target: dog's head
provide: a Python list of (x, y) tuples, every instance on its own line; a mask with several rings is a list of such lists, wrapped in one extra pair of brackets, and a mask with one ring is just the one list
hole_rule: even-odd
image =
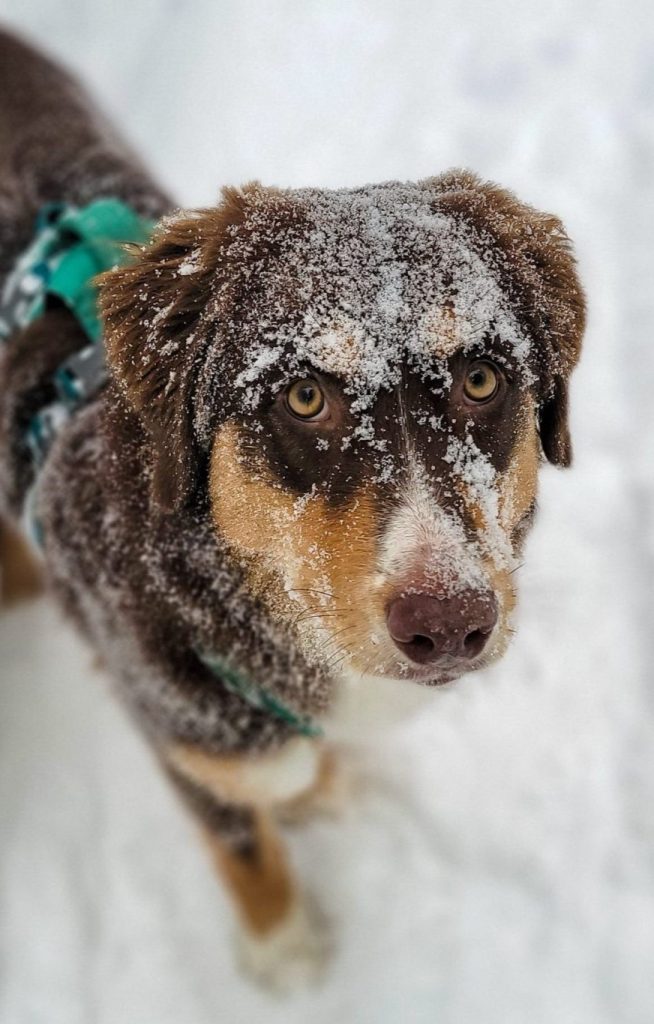
[(440, 683), (486, 663), (505, 648), (515, 599), (512, 574), (535, 509), (537, 471), (541, 457), (566, 466), (571, 456), (567, 417), (567, 383), (579, 355), (585, 307), (568, 239), (558, 219), (538, 212), (464, 171), (414, 184), (393, 183), (342, 191), (278, 190), (255, 186), (225, 192), (221, 206), (169, 220), (131, 265), (111, 273), (102, 288), (108, 351), (114, 374), (150, 437), (152, 501), (172, 513), (207, 496), (216, 530), (246, 568), (251, 586), (278, 620), (289, 624), (311, 662), (378, 675)]

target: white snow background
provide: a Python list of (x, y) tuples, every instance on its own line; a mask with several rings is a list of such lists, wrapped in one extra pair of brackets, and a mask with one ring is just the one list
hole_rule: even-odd
[(591, 310), (585, 353), (572, 390), (573, 471), (543, 471), (540, 516), (527, 550), (518, 637), (502, 664), (434, 696), (432, 707), (391, 742), (365, 752), (365, 790), (341, 825), (319, 822), (291, 836), (294, 858), (336, 923), (341, 941), (325, 987), (281, 1003), (251, 987), (232, 966), (229, 910), (189, 822), (83, 646), (45, 600), (0, 621), (2, 1024), (211, 1024), (238, 1021), (302, 1024), (648, 1024), (654, 1020), (654, 691), (652, 687), (654, 538), (654, 367), (652, 325), (654, 206), (654, 9), (648, 0), (525, 0), (502, 4), (477, 0), (406, 0), (402, 2), (140, 0), (136, 2), (0, 0), (0, 18), (30, 34), (78, 71), (182, 204), (211, 203), (219, 185), (258, 178), (266, 183), (333, 186), (433, 174), (463, 164), (514, 189), (526, 200), (561, 214), (577, 245)]

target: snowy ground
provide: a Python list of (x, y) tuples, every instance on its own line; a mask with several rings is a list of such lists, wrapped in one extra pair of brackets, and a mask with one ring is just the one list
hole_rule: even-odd
[(276, 1024), (649, 1024), (654, 1018), (654, 693), (651, 676), (654, 555), (654, 434), (651, 245), (654, 204), (654, 13), (649, 3), (559, 0), (497, 4), (456, 0), (394, 2), (151, 0), (119, 5), (82, 0), (0, 0), (0, 16), (28, 31), (81, 71), (183, 203), (207, 203), (220, 184), (258, 177), (267, 183), (337, 185), (394, 177), (417, 178), (462, 163), (515, 188), (525, 198), (561, 214), (577, 242), (591, 303), (587, 350), (572, 393), (576, 464), (572, 473), (544, 472), (540, 520), (527, 553), (519, 634), (510, 655), (494, 671), (434, 697), (433, 706), (388, 747), (365, 755), (366, 790), (341, 829), (318, 823), (292, 840), (296, 860), (340, 927), (341, 944), (325, 989), (280, 1005), (250, 988), (236, 973), (228, 950), (229, 914), (188, 823), (79, 642), (45, 602), (0, 620), (2, 871), (2, 1024), (204, 1024), (245, 1020)]

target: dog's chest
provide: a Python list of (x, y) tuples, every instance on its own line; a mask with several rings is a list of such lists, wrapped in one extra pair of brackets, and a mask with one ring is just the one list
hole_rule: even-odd
[(328, 741), (354, 743), (372, 739), (377, 734), (387, 732), (400, 725), (433, 701), (433, 694), (430, 689), (408, 681), (400, 681), (362, 675), (358, 673), (347, 673), (342, 676), (337, 685), (335, 697), (327, 713), (319, 720)]

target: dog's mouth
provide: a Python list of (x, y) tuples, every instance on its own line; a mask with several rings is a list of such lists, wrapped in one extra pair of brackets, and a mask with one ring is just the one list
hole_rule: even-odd
[(455, 682), (465, 675), (480, 670), (493, 661), (503, 648), (502, 640), (504, 631), (499, 621), (482, 638), (460, 651), (461, 639), (450, 637), (450, 643), (458, 648), (456, 653), (443, 652), (438, 643), (430, 642), (419, 634), (412, 636), (410, 640), (397, 643), (388, 630), (382, 636), (378, 634), (374, 644), (356, 645), (349, 651), (341, 666), (350, 674), (405, 684), (409, 683), (424, 687), (445, 687)]
[(411, 683), (421, 686), (437, 688), (451, 685), (467, 674), (483, 668), (487, 662), (486, 658), (481, 658), (475, 663), (452, 663), (435, 666), (420, 666), (396, 659), (387, 667), (383, 665), (376, 665), (364, 674), (401, 683)]
[(456, 681), (469, 672), (475, 671), (478, 666), (472, 665), (455, 666), (424, 669), (414, 666), (408, 666), (405, 672), (399, 675), (399, 680), (412, 682), (423, 685), (436, 687), (448, 685)]
[(507, 603), (499, 578), (490, 583), (489, 575), (478, 574), (474, 583), (468, 578), (466, 584), (459, 578), (447, 585), (413, 577), (411, 583), (371, 585), (368, 600), (357, 605), (354, 600), (335, 608), (331, 605), (298, 618), (297, 622), (314, 659), (318, 657), (329, 674), (382, 679), (402, 684), (411, 683), (424, 687), (444, 687), (496, 660), (505, 648), (508, 635), (508, 618), (512, 605)]

